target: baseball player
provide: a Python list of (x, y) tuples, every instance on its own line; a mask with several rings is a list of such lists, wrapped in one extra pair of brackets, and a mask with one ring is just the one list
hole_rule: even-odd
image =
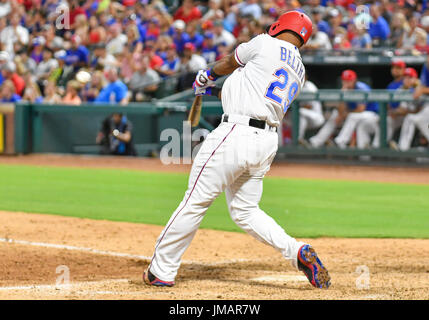
[[(277, 129), (290, 105), (303, 87), (305, 76), (305, 70), (298, 50), (310, 37), (312, 30), (312, 21), (304, 14), (297, 11), (290, 11), (282, 15), (267, 29), (267, 33), (259, 35), (250, 41), (239, 45), (234, 52), (218, 61), (211, 70), (200, 70), (194, 83), (195, 95), (215, 95), (221, 98), (224, 112), (221, 124), (207, 136), (196, 157), (190, 173), (188, 188), (183, 199), (157, 240), (151, 262), (143, 274), (145, 284), (160, 286), (173, 286), (180, 264), (182, 256), (192, 240), (209, 206), (225, 190), (228, 207), (231, 217), (238, 226), (260, 241), (275, 248), (298, 269), (303, 271), (313, 286), (319, 288), (327, 288), (330, 284), (329, 274), (312, 247), (289, 236), (272, 218), (259, 208), (259, 202), (262, 195), (263, 177), (270, 168), (278, 147)], [(232, 74), (225, 82), (221, 90), (214, 86), (217, 76)]]
[[(429, 141), (429, 103), (425, 102), (418, 113), (406, 115), (402, 126), (399, 141), (399, 149), (402, 151), (406, 151), (410, 149), (413, 138), (414, 138), (415, 130), (417, 127), (424, 137)], [(428, 55), (426, 64), (422, 68), (420, 79), (420, 85), (415, 89), (414, 94), (414, 99), (419, 99), (423, 95), (429, 95), (429, 55)]]
[[(323, 114), (321, 101), (314, 100), (316, 101), (309, 101), (301, 102), (299, 111), (300, 115), (299, 120), (299, 133), (298, 138), (300, 142), (305, 145), (309, 142), (304, 141), (306, 129), (316, 129), (322, 126), (325, 120)], [(318, 90), (316, 86), (313, 82), (309, 81), (306, 73), (306, 80), (301, 92), (311, 92), (315, 93)]]
[[(371, 102), (367, 103), (361, 103), (349, 102), (347, 103), (341, 103), (337, 109), (333, 110), (330, 117), (316, 135), (309, 139), (310, 144), (314, 147), (319, 147), (325, 144), (337, 127), (344, 122), (343, 126), (337, 137), (334, 140), (337, 146), (344, 149), (350, 141), (355, 130), (359, 123), (365, 120), (370, 121), (370, 120), (377, 121), (378, 119), (378, 103)], [(341, 75), (342, 85), (342, 90), (363, 90), (367, 91), (371, 89), (367, 84), (357, 80), (357, 75), (355, 71), (348, 69), (343, 71)], [(362, 143), (362, 138), (357, 134), (357, 144), (358, 148), (364, 147)]]
[[(386, 120), (387, 126), (387, 130), (386, 137), (389, 144), (393, 149), (398, 149), (396, 142), (392, 140), (394, 132), (401, 127), (402, 124), (406, 115), (411, 112), (415, 112), (416, 107), (415, 102), (408, 102), (405, 101), (401, 102), (388, 104), (388, 115)], [(380, 147), (380, 128), (378, 122), (370, 119), (369, 121), (364, 121), (360, 124), (358, 126), (356, 130), (357, 134), (360, 138), (360, 143), (367, 147), (370, 143), (370, 135), (374, 134), (372, 145), (374, 149)], [(399, 90), (407, 90), (413, 92), (418, 85), (419, 84), (417, 71), (413, 68), (406, 68), (403, 73), (403, 79), (401, 79), (402, 85), (396, 89)]]

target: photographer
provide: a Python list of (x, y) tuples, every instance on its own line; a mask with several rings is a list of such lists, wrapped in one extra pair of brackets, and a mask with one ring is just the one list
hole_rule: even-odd
[(135, 156), (137, 155), (136, 151), (132, 142), (132, 123), (128, 121), (127, 117), (120, 113), (115, 112), (110, 116), (105, 119), (102, 123), (101, 129), (96, 138), (96, 143), (102, 146), (100, 153), (106, 155), (112, 155)]

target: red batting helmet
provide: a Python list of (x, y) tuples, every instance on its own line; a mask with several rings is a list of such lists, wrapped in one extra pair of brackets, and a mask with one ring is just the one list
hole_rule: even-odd
[(268, 30), (268, 34), (274, 37), (285, 31), (291, 31), (297, 34), (302, 40), (304, 45), (310, 37), (312, 33), (312, 22), (310, 18), (305, 14), (301, 12), (297, 11), (290, 11), (281, 15), (278, 20), (271, 25)]

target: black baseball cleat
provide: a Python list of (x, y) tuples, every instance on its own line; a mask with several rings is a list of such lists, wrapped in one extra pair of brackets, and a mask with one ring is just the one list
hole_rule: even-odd
[(315, 251), (310, 245), (306, 244), (301, 247), (298, 252), (298, 269), (304, 272), (309, 281), (314, 287), (319, 288), (329, 288), (330, 284), (330, 277), (327, 269), (323, 265), (317, 255)]
[(148, 285), (164, 287), (170, 287), (174, 286), (175, 282), (173, 281), (170, 282), (161, 280), (159, 279), (150, 272), (148, 268), (147, 270), (143, 272), (143, 282)]

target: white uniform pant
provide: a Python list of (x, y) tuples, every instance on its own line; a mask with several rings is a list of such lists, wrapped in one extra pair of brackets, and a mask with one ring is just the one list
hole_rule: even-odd
[[(372, 143), (373, 148), (380, 148), (380, 130), (379, 121), (365, 121), (362, 125), (365, 129), (363, 133), (365, 145), (369, 145), (370, 134), (374, 133), (374, 137)], [(387, 129), (386, 136), (387, 141), (392, 140), (393, 135), (396, 130), (401, 127), (402, 123), (404, 119), (402, 116), (393, 118), (389, 115), (386, 120)], [(357, 131), (362, 130), (362, 128), (358, 127)]]
[(429, 142), (429, 106), (425, 106), (421, 111), (415, 114), (409, 114), (405, 116), (400, 135), (399, 142), (399, 149), (403, 151), (409, 150), (411, 146), (412, 141), (414, 137), (416, 126)]
[(338, 118), (338, 112), (335, 108), (323, 126), (318, 132), (317, 134), (309, 139), (309, 141), (313, 147), (317, 148), (323, 146), (330, 137), (334, 132), (337, 126), (336, 121), (337, 116)]
[[(369, 111), (364, 111), (362, 112), (352, 112), (348, 114), (341, 130), (337, 137), (334, 139), (336, 144), (341, 147), (346, 147), (350, 141), (352, 137), (353, 133), (360, 124), (366, 122), (373, 123), (377, 123), (379, 117), (376, 113)], [(364, 136), (361, 135), (365, 130), (361, 130), (357, 132), (357, 146), (362, 149), (367, 143)]]
[(286, 259), (290, 260), (293, 266), (297, 267), (297, 254), (300, 246), (304, 244), (287, 235), (283, 229), (269, 216), (258, 207), (263, 188), (263, 177), (269, 169), (278, 147), (278, 140), (277, 133), (244, 125), (224, 122), (208, 135), (194, 161), (190, 174), (188, 187), (183, 200), (173, 214), (157, 241), (154, 254), (149, 268), (154, 275), (163, 281), (174, 281), (183, 255), (191, 242), (209, 206), (225, 190), (227, 202), (231, 217), (238, 226), (261, 242), (271, 245), (280, 252)]
[(323, 125), (325, 119), (321, 113), (310, 109), (304, 108), (300, 108), (299, 113), (300, 111), (299, 134), (299, 139), (303, 139), (306, 131), (308, 129), (314, 129), (318, 128)]

